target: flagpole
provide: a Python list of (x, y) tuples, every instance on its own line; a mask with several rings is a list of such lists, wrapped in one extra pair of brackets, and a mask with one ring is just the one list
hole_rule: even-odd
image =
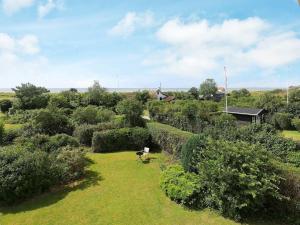
[(228, 89), (227, 91), (228, 86), (227, 71), (226, 66), (224, 66), (224, 70), (225, 82), (225, 110), (227, 114), (228, 112), (228, 101), (227, 97)]

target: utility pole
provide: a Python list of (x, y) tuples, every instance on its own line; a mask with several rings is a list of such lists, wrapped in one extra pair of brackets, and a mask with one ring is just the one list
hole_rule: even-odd
[(225, 110), (227, 114), (228, 112), (228, 98), (227, 100), (228, 89), (227, 91), (228, 86), (227, 71), (226, 66), (224, 66), (224, 70), (225, 80)]

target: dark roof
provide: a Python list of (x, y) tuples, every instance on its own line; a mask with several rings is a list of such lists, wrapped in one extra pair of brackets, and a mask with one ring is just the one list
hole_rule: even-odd
[[(228, 107), (228, 113), (232, 114), (249, 115), (255, 115), (255, 116), (260, 114), (265, 110), (263, 109), (252, 108), (248, 108), (232, 107)], [(226, 111), (227, 110), (223, 111), (226, 112)]]
[(169, 102), (175, 100), (175, 97), (173, 96), (168, 96), (162, 100)]

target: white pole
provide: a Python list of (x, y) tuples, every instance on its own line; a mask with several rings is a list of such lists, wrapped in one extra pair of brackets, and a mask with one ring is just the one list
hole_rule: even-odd
[(228, 89), (227, 91), (228, 86), (227, 71), (226, 66), (224, 66), (224, 70), (225, 80), (225, 110), (227, 114), (228, 112), (228, 101), (227, 97)]

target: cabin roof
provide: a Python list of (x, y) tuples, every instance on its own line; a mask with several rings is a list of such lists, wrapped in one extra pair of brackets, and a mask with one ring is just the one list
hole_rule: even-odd
[[(260, 114), (265, 110), (263, 109), (253, 108), (249, 108), (233, 107), (228, 107), (228, 109), (227, 113), (232, 114), (247, 115), (256, 116)], [(226, 112), (225, 110), (224, 112)]]

